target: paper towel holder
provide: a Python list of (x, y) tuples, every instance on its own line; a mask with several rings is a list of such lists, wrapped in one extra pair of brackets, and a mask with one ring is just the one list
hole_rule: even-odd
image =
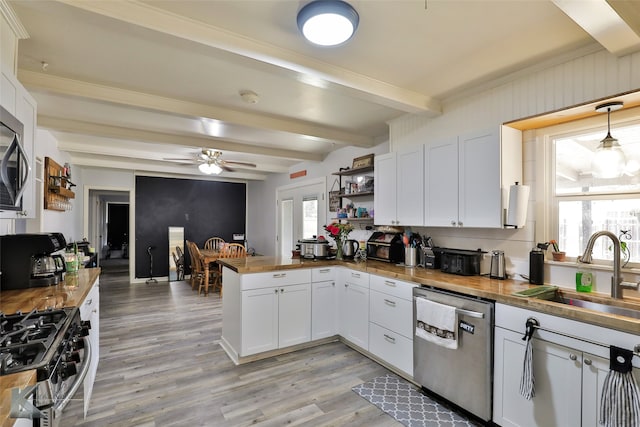
[(517, 229), (525, 226), (528, 206), (529, 190), (530, 190), (529, 186), (521, 185), (516, 180), (515, 184), (510, 186), (509, 193), (508, 209), (505, 209), (505, 217), (504, 226), (505, 228), (512, 227)]

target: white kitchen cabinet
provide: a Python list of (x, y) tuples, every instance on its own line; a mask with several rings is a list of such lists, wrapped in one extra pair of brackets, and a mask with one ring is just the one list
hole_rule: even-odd
[(242, 333), (241, 356), (245, 356), (307, 342), (311, 339), (311, 283), (304, 283), (295, 285), (287, 285), (242, 291)]
[(342, 271), (341, 287), (339, 292), (340, 306), (340, 335), (353, 344), (365, 350), (368, 350), (369, 342), (369, 274), (344, 268)]
[(0, 102), (3, 108), (18, 119), (23, 125), (23, 134), (21, 142), (23, 148), (25, 152), (30, 169), (22, 199), (23, 202), (21, 211), (6, 211), (0, 212), (0, 218), (16, 219), (33, 218), (36, 216), (35, 208), (36, 204), (35, 197), (35, 161), (34, 152), (35, 136), (37, 124), (37, 105), (34, 99), (14, 76), (2, 72), (0, 75)]
[(424, 181), (423, 172), (424, 146), (420, 146), (377, 156), (374, 161), (374, 180), (376, 187), (374, 199), (375, 224), (398, 225), (422, 225), (424, 221), (423, 211), (424, 207)]
[(311, 310), (311, 340), (315, 340), (330, 337), (338, 334), (338, 296), (335, 276), (336, 268), (332, 267), (324, 268), (312, 269), (311, 299), (312, 303)]
[(81, 320), (90, 322), (90, 326), (88, 338), (90, 348), (91, 356), (89, 368), (83, 383), (84, 402), (84, 416), (86, 417), (89, 407), (98, 366), (100, 354), (99, 340), (100, 334), (100, 306), (99, 283), (99, 277), (91, 289), (80, 307), (80, 314)]
[[(609, 370), (608, 348), (588, 342), (606, 343), (627, 348), (632, 347), (639, 342), (640, 337), (626, 333), (505, 305), (496, 304), (496, 325), (494, 339), (494, 394), (493, 421), (501, 426), (572, 426), (597, 427), (601, 393), (604, 380)], [(540, 321), (541, 326), (562, 333), (558, 334), (544, 330), (536, 330), (533, 343), (533, 369), (535, 381), (535, 396), (530, 400), (524, 399), (519, 392), (520, 378), (522, 372), (526, 342), (522, 340), (526, 319), (531, 316)], [(634, 374), (637, 379), (640, 374), (640, 364), (634, 359)], [(570, 337), (577, 336), (578, 340)]]
[(472, 133), (426, 144), (425, 152), (425, 226), (499, 228), (503, 226), (504, 209), (506, 205), (509, 186), (517, 181), (522, 183), (522, 139), (520, 130), (502, 126), (498, 129)]
[(370, 311), (369, 334), (369, 351), (387, 363), (401, 370), (411, 377), (413, 370), (413, 315), (412, 290), (416, 284), (374, 275), (370, 275)]

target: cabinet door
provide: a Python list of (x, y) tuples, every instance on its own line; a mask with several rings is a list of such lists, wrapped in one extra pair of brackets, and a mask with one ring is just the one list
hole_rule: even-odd
[(242, 291), (242, 295), (241, 346), (240, 356), (244, 356), (271, 350), (278, 348), (278, 296), (279, 288), (272, 287), (270, 288)]
[(460, 138), (459, 147), (459, 190), (458, 225), (466, 227), (493, 227), (498, 228), (502, 227), (502, 193), (500, 175), (501, 165), (500, 154), (500, 136), (497, 131), (471, 134)]
[(418, 147), (410, 150), (399, 151), (397, 154), (396, 165), (397, 176), (396, 195), (396, 215), (398, 224), (419, 226), (423, 225), (424, 221), (424, 149), (422, 145)]
[(91, 355), (89, 369), (83, 383), (84, 397), (84, 412), (85, 418), (88, 411), (99, 360), (99, 335), (100, 326), (99, 322), (100, 310), (99, 287), (99, 283), (96, 282), (81, 306), (80, 312), (82, 320), (89, 320), (91, 325), (88, 338), (90, 347)]
[(547, 342), (534, 339), (533, 366), (535, 381), (535, 395), (531, 400), (527, 400), (518, 393), (525, 352), (525, 343), (522, 339), (522, 334), (495, 327), (494, 378), (494, 408), (493, 421), (502, 427), (513, 426), (529, 427), (548, 426), (581, 426), (581, 410), (582, 354), (568, 348)]
[(278, 348), (283, 348), (297, 344), (307, 342), (311, 340), (311, 287), (310, 283), (286, 286), (278, 288), (279, 292), (278, 311)]
[(458, 226), (458, 146), (457, 137), (445, 140), (433, 142), (426, 145), (425, 150), (425, 226)]
[(315, 340), (332, 336), (337, 335), (338, 301), (335, 281), (330, 281), (316, 282), (312, 283), (312, 300), (311, 339)]
[(375, 184), (374, 207), (374, 220), (376, 224), (383, 224), (388, 225), (393, 224), (397, 224), (396, 211), (396, 182), (397, 178), (396, 171), (396, 152), (376, 156), (374, 160), (374, 180)]
[(342, 336), (354, 344), (368, 351), (369, 309), (369, 289), (349, 283), (345, 283), (343, 289), (342, 302), (341, 307), (342, 311), (340, 319), (342, 330)]

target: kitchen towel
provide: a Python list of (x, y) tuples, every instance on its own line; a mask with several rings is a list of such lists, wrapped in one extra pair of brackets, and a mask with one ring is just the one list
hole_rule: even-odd
[(527, 320), (525, 336), (523, 338), (526, 342), (525, 353), (520, 384), (520, 393), (525, 399), (530, 400), (535, 396), (535, 383), (533, 369), (533, 343), (532, 339), (535, 329), (534, 325), (537, 324), (531, 320)]
[(451, 349), (458, 349), (457, 319), (456, 308), (452, 306), (442, 304), (422, 298), (416, 297), (416, 336), (441, 346)]
[(632, 372), (632, 359), (634, 354), (632, 351), (613, 346), (610, 346), (610, 370), (605, 378), (603, 386), (600, 404), (600, 417), (599, 422), (606, 427), (636, 427), (640, 425), (640, 392)]

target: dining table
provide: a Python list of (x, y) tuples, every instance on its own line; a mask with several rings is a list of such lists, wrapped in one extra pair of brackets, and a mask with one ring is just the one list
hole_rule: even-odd
[[(204, 272), (204, 283), (207, 284), (209, 283), (210, 272), (211, 264), (216, 263), (217, 259), (220, 259), (221, 251), (213, 249), (199, 249), (202, 257)], [(207, 294), (208, 285), (205, 289), (205, 295)], [(217, 264), (213, 267), (217, 269)]]

